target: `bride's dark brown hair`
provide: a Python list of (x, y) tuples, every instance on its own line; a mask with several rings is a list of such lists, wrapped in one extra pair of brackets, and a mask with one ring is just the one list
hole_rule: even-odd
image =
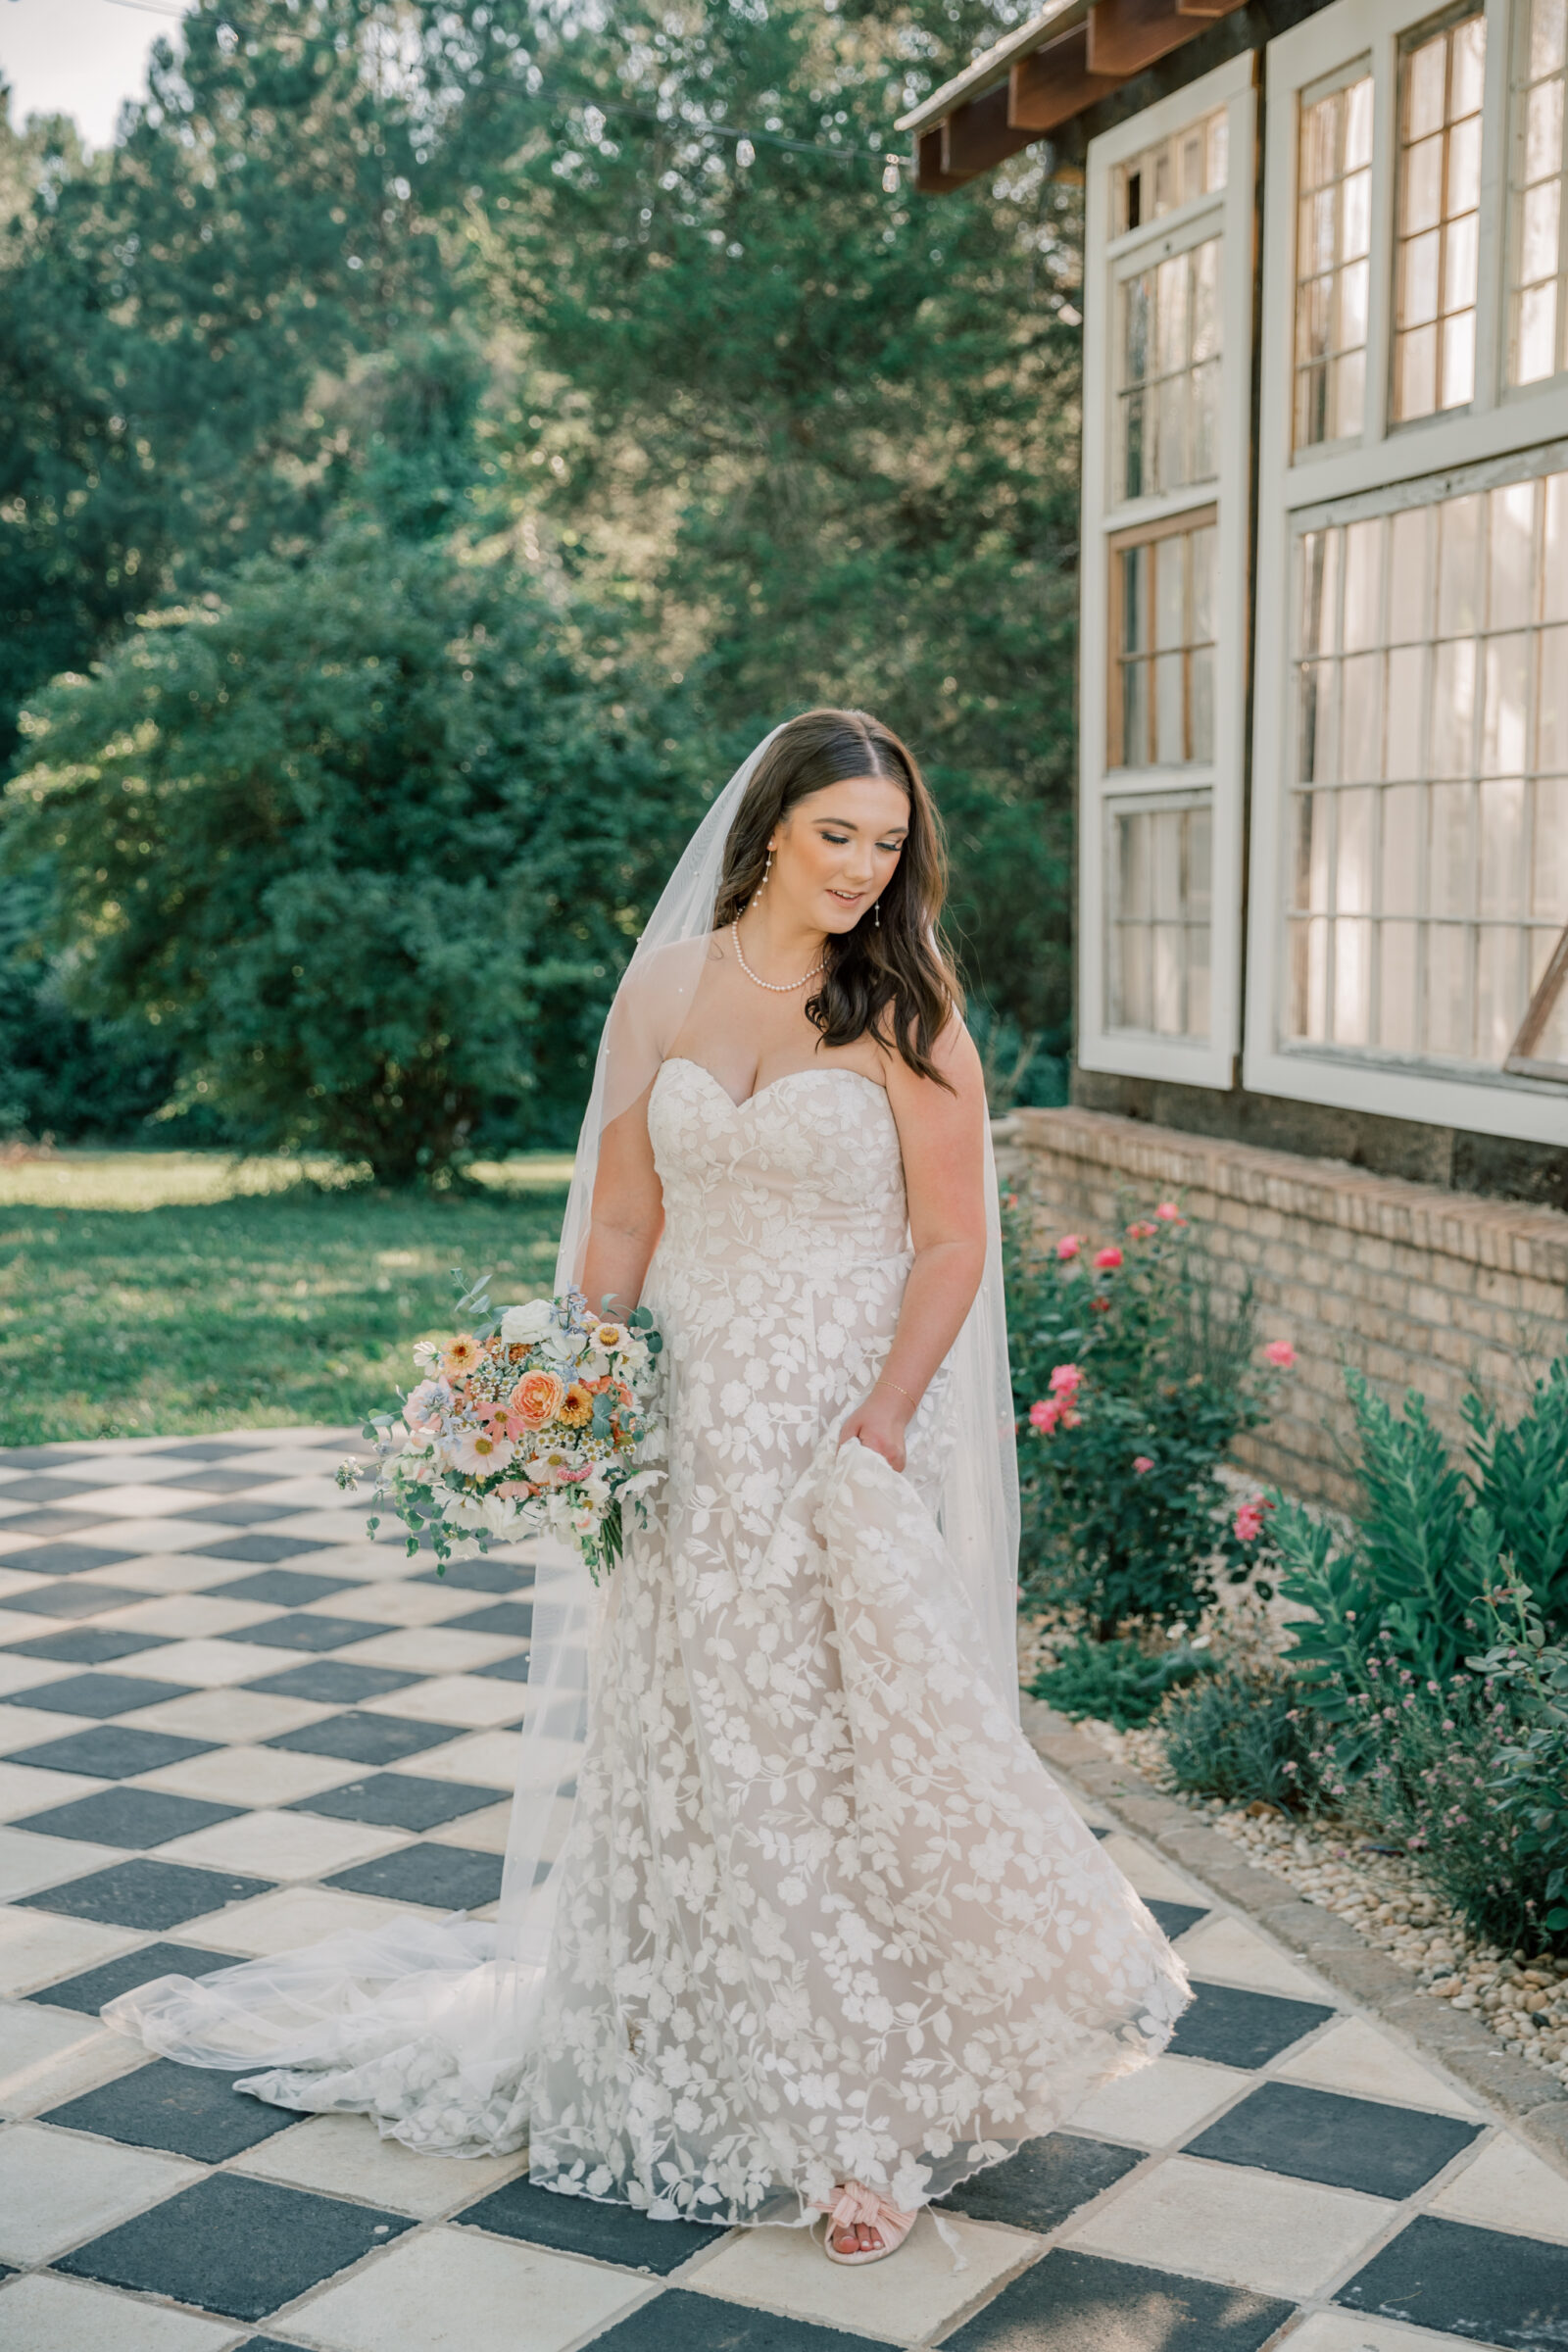
[(846, 1047), (868, 1033), (920, 1076), (947, 1085), (931, 1055), (950, 1018), (962, 1015), (962, 990), (939, 937), (938, 925), (947, 888), (946, 847), (941, 818), (911, 752), (886, 725), (861, 710), (826, 708), (805, 713), (783, 725), (758, 763), (728, 835), (714, 911), (714, 928), (721, 929), (739, 917), (763, 880), (769, 841), (781, 820), (802, 801), (834, 784), (872, 776), (894, 783), (909, 800), (908, 830), (896, 867), (878, 902), (880, 921), (869, 907), (850, 932), (826, 936), (822, 983), (804, 1009), (828, 1047)]

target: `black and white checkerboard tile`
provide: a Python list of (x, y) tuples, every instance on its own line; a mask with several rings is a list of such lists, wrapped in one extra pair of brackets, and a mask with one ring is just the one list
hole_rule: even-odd
[(482, 1910), (496, 1898), (529, 1632), (526, 1560), (490, 1558), (449, 1572), (364, 1534), (363, 1509), (331, 1483), (350, 1433), (277, 1431), (0, 1452), (0, 2347), (14, 2352), (839, 2352), (888, 2343), (974, 2352), (1409, 2352), (1446, 2343), (1568, 2348), (1568, 2183), (1439, 2076), (1132, 1838), (1113, 1850), (1179, 1942), (1201, 1988), (1170, 2054), (959, 2193), (954, 2220), (967, 2263), (958, 2271), (926, 2219), (892, 2265), (835, 2271), (799, 2232), (666, 2226), (529, 2188), (523, 2159), (471, 2163), (409, 2155), (357, 2118), (296, 2119), (236, 2094), (226, 2079), (155, 2061), (99, 2024), (99, 2003), (145, 1977), (275, 1950), (410, 1906)]

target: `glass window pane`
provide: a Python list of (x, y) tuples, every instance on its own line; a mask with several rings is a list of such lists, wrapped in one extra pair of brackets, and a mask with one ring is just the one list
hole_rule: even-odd
[(1484, 501), (1475, 495), (1446, 501), (1440, 510), (1440, 557), (1438, 635), (1446, 636), (1473, 632), (1480, 624), (1480, 558)]
[(1112, 189), (1116, 235), (1142, 226), (1176, 208), (1225, 188), (1227, 177), (1226, 113), (1222, 107), (1198, 122), (1145, 149), (1117, 169)]
[(1518, 921), (1524, 914), (1524, 853), (1525, 786), (1523, 778), (1506, 778), (1485, 782), (1479, 790), (1479, 822), (1480, 871), (1478, 895), (1479, 914)]
[[(1438, 498), (1428, 506), (1305, 532), (1299, 549), (1297, 684), (1300, 715), (1289, 832), (1287, 1026), (1293, 1039), (1500, 1067), (1538, 976), (1568, 916), (1568, 473)], [(1341, 629), (1336, 631), (1331, 589), (1343, 580)]]
[(1432, 787), (1429, 806), (1429, 870), (1428, 910), (1436, 916), (1455, 916), (1471, 914), (1474, 867), (1471, 826), (1473, 788), (1468, 784), (1445, 784)]
[(1526, 481), (1491, 492), (1489, 500), (1489, 526), (1487, 626), (1494, 630), (1520, 628), (1534, 617), (1534, 542), (1537, 484)]
[(1485, 689), (1480, 771), (1486, 775), (1507, 774), (1523, 769), (1526, 759), (1526, 726), (1529, 639), (1522, 631), (1510, 635), (1489, 638), (1486, 645)]
[(1158, 533), (1119, 549), (1118, 592), (1122, 600), (1117, 658), (1111, 688), (1113, 761), (1124, 768), (1208, 763), (1213, 758), (1214, 525), (1206, 521), (1189, 529)]
[(1371, 654), (1347, 658), (1341, 668), (1342, 727), (1341, 776), (1347, 781), (1375, 780), (1382, 772), (1382, 656)]
[(1518, 11), (1508, 153), (1510, 189), (1508, 273), (1509, 289), (1508, 381), (1517, 384), (1540, 382), (1559, 371), (1561, 312), (1564, 64), (1563, 36), (1565, 14), (1563, 0), (1528, 0)]
[(1112, 896), (1107, 976), (1110, 1027), (1142, 1030), (1167, 1036), (1203, 1036), (1208, 1019), (1210, 816), (1206, 806), (1113, 810), (1110, 841)]
[(1373, 924), (1361, 919), (1341, 919), (1334, 924), (1333, 1026), (1336, 1043), (1360, 1046), (1370, 1041)]
[(1366, 266), (1370, 195), (1371, 80), (1370, 74), (1300, 107), (1298, 129), (1300, 197), (1295, 266), (1297, 281), (1295, 445), (1298, 447), (1349, 437), (1361, 431), (1366, 325)]
[(1219, 240), (1209, 239), (1123, 281), (1119, 401), (1122, 420), (1121, 492), (1126, 498), (1157, 493), (1212, 476), (1216, 466), (1212, 416), (1216, 398), (1220, 325), (1217, 299)]
[(1381, 772), (1391, 780), (1418, 776), (1424, 772), (1424, 723), (1427, 708), (1428, 650), (1423, 645), (1397, 648), (1389, 655), (1384, 759)]
[(1379, 1015), (1378, 1044), (1393, 1052), (1414, 1052), (1418, 1046), (1417, 976), (1418, 926), (1413, 922), (1386, 921), (1380, 925)]
[(1393, 401), (1395, 420), (1402, 421), (1465, 404), (1474, 392), (1474, 324), (1481, 151), (1480, 91), (1484, 74), (1485, 18), (1479, 12), (1407, 47), (1400, 63), (1399, 147), (1396, 163), (1396, 333)]
[(1421, 822), (1424, 792), (1421, 786), (1410, 785), (1392, 788), (1383, 795), (1383, 836), (1381, 865), (1381, 900), (1383, 911), (1397, 915), (1416, 915), (1420, 910), (1421, 898), (1420, 879)]
[(1339, 914), (1370, 912), (1373, 906), (1373, 851), (1376, 794), (1367, 790), (1342, 792), (1338, 797), (1338, 809), (1335, 912)]

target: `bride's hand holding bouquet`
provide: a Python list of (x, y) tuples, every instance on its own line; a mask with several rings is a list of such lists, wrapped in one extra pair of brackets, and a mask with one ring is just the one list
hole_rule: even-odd
[[(456, 1546), (552, 1533), (577, 1545), (595, 1582), (621, 1556), (623, 1501), (639, 1501), (662, 1474), (655, 1460), (661, 1433), (653, 1414), (662, 1339), (644, 1308), (619, 1320), (593, 1314), (579, 1292), (522, 1302), (495, 1315), (482, 1281), (458, 1300), (458, 1316), (474, 1322), (444, 1345), (419, 1341), (413, 1353), (424, 1376), (404, 1399), (400, 1415), (372, 1414), (364, 1433), (376, 1446), (375, 1495), (408, 1530), (411, 1555), (427, 1534), (442, 1569)], [(356, 1484), (361, 1465), (349, 1462), (337, 1473), (341, 1486)]]

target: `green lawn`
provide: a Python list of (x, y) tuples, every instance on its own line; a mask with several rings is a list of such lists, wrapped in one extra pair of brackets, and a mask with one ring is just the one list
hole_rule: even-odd
[(235, 1162), (219, 1153), (64, 1152), (43, 1159), (0, 1162), (0, 1444), (199, 1432), (236, 1425), (353, 1424), (412, 1383), (411, 1343), (450, 1330), (451, 1270), (496, 1274), (498, 1299), (549, 1291), (569, 1159), (542, 1154), (478, 1170), (483, 1189), (454, 1198), (379, 1198), (364, 1191), (322, 1189), (332, 1172), (275, 1160)]

